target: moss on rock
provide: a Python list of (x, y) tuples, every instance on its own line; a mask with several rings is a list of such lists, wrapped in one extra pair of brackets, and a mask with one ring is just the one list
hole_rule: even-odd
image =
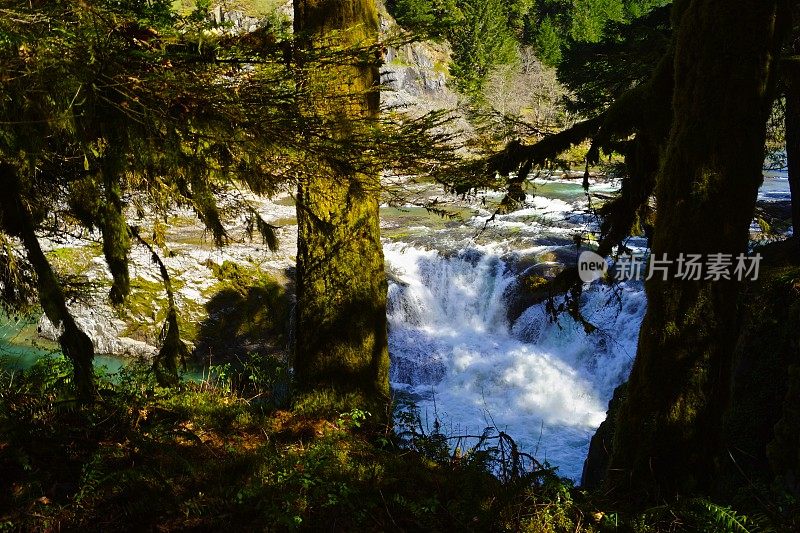
[(198, 325), (196, 339), (198, 352), (204, 357), (211, 355), (221, 360), (234, 355), (249, 352), (284, 352), (288, 338), (290, 302), (285, 286), (272, 275), (255, 267), (227, 261), (221, 264), (209, 263), (209, 267), (218, 281), (203, 293), (208, 298), (204, 306), (204, 319)]

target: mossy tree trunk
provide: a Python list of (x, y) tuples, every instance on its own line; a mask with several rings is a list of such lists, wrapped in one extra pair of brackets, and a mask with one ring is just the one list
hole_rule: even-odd
[[(781, 32), (780, 2), (763, 0), (680, 0), (674, 7), (680, 16), (676, 23), (675, 74), (672, 128), (656, 184), (657, 213), (652, 248), (654, 258), (666, 254), (673, 262), (680, 253), (718, 253), (737, 254), (746, 252), (758, 188), (762, 180), (763, 152)], [(637, 357), (628, 383), (628, 396), (619, 413), (608, 482), (622, 492), (650, 501), (700, 491), (710, 486), (715, 472), (715, 458), (720, 450), (722, 416), (729, 394), (732, 355), (737, 332), (736, 281), (684, 281), (671, 277), (664, 282), (657, 276), (647, 282), (648, 309), (641, 328)]]
[(161, 347), (154, 358), (152, 367), (158, 383), (164, 387), (175, 387), (181, 382), (178, 370), (179, 361), (183, 366), (185, 371), (185, 361), (189, 354), (188, 348), (181, 338), (177, 310), (171, 278), (166, 266), (152, 245), (142, 238), (136, 227), (128, 226), (129, 233), (143, 246), (150, 252), (152, 261), (158, 265), (167, 298), (167, 316), (160, 337)]
[[(359, 155), (347, 155), (349, 139), (355, 138), (378, 112), (378, 65), (375, 57), (357, 53), (348, 60), (304, 65), (300, 57), (300, 84), (306, 92), (305, 112), (324, 124), (332, 136), (331, 143), (343, 149), (340, 157), (330, 150), (316, 162), (316, 171), (301, 179), (297, 196), (298, 246), (296, 281), (296, 333), (294, 370), (301, 396), (323, 398), (331, 392), (336, 399), (350, 398), (375, 410), (385, 406), (389, 391), (386, 310), (387, 285), (379, 227), (379, 176), (359, 171)], [(377, 42), (378, 18), (373, 0), (295, 0), (295, 32), (308, 49), (364, 47)]]
[(16, 168), (7, 164), (0, 164), (0, 186), (4, 192), (0, 197), (0, 227), (6, 232), (19, 238), (26, 250), (28, 258), (36, 273), (39, 301), (46, 316), (55, 327), (60, 329), (59, 343), (65, 355), (71, 362), (73, 366), (75, 388), (78, 399), (85, 403), (91, 402), (96, 396), (93, 369), (94, 348), (90, 339), (78, 326), (68, 309), (62, 288), (43, 251), (35, 234), (36, 223), (21, 193), (22, 186)]
[[(785, 136), (788, 174), (791, 196), (791, 210), (793, 231), (795, 236), (799, 236), (800, 228), (800, 61), (794, 60), (787, 63), (782, 71), (782, 76), (785, 87)], [(800, 54), (800, 37), (797, 37), (790, 50), (795, 58)]]
[(109, 296), (113, 304), (122, 305), (130, 292), (130, 278), (128, 266), (128, 258), (130, 250), (130, 237), (122, 199), (122, 182), (124, 170), (125, 155), (123, 151), (123, 141), (116, 135), (111, 137), (110, 144), (101, 160), (101, 174), (105, 196), (102, 211), (98, 217), (103, 237), (103, 249), (107, 264), (112, 275), (112, 285)]

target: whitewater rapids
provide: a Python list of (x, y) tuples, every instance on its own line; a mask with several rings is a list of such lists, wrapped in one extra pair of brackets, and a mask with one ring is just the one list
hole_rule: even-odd
[(505, 296), (516, 275), (495, 247), (474, 247), (449, 254), (397, 242), (385, 244), (386, 261), (396, 278), (390, 285), (388, 310), (392, 386), (415, 394), (423, 419), (432, 424), (437, 417), (447, 435), (480, 434), (486, 426), (494, 426), (510, 434), (524, 451), (559, 468), (560, 475), (578, 480), (592, 434), (605, 417), (606, 406), (615, 387), (627, 378), (636, 350), (639, 328), (646, 306), (641, 284), (620, 284), (613, 288), (595, 284), (586, 289), (581, 307), (586, 318), (600, 329), (589, 335), (565, 313), (556, 323), (548, 319), (543, 304), (530, 307), (513, 323), (509, 323)]

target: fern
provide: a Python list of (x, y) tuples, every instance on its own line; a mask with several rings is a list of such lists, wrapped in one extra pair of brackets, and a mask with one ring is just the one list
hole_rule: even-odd
[(699, 514), (689, 513), (695, 517), (703, 527), (716, 526), (712, 531), (718, 531), (728, 533), (755, 533), (755, 526), (754, 522), (744, 515), (739, 514), (728, 507), (722, 506), (703, 498), (693, 498), (687, 502), (688, 509), (700, 509)]

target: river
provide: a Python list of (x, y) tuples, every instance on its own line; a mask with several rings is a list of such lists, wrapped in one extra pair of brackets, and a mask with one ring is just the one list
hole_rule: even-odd
[[(481, 232), (491, 213), (476, 206), (476, 213), (463, 223), (435, 229), (418, 229), (416, 234), (385, 242), (386, 261), (393, 278), (389, 291), (390, 352), (392, 356), (391, 379), (394, 387), (412, 394), (431, 430), (435, 417), (448, 435), (479, 434), (490, 425), (508, 433), (523, 449), (559, 468), (559, 474), (578, 480), (592, 434), (604, 418), (608, 402), (615, 387), (627, 377), (635, 354), (638, 329), (646, 306), (641, 282), (625, 283), (612, 287), (593, 285), (583, 294), (583, 315), (599, 329), (590, 335), (565, 313), (553, 322), (541, 304), (529, 308), (512, 321), (508, 316), (508, 299), (520, 272), (545, 269), (557, 260), (567, 262), (576, 253), (572, 235), (594, 228), (580, 180), (535, 181), (529, 207), (508, 215), (499, 215)], [(598, 184), (593, 190), (613, 191), (615, 184)]]
[[(412, 395), (430, 429), (437, 418), (445, 434), (479, 434), (489, 425), (509, 433), (524, 450), (558, 468), (561, 475), (578, 480), (592, 434), (604, 418), (607, 404), (615, 387), (627, 378), (635, 354), (638, 330), (647, 305), (641, 282), (621, 283), (611, 286), (595, 283), (587, 287), (582, 296), (582, 314), (599, 329), (589, 335), (565, 313), (553, 322), (541, 303), (520, 311), (519, 316), (508, 317), (509, 297), (514, 293), (518, 273), (545, 272), (559, 263), (574, 261), (573, 234), (597, 229), (579, 180), (533, 180), (527, 207), (512, 214), (496, 216), (487, 226), (491, 213), (480, 199), (460, 206), (461, 220), (441, 219), (417, 207), (382, 207), (385, 258), (390, 276), (388, 313), (392, 387)], [(0, 350), (7, 364), (24, 368), (55, 347), (36, 339), (35, 324), (6, 321), (0, 329)], [(784, 172), (768, 173), (759, 195), (761, 203), (787, 203), (788, 183)], [(98, 362), (113, 371), (122, 363), (115, 357), (100, 356)], [(613, 192), (616, 183), (594, 183), (592, 192)], [(646, 245), (643, 239), (631, 239), (630, 246), (643, 249)]]

